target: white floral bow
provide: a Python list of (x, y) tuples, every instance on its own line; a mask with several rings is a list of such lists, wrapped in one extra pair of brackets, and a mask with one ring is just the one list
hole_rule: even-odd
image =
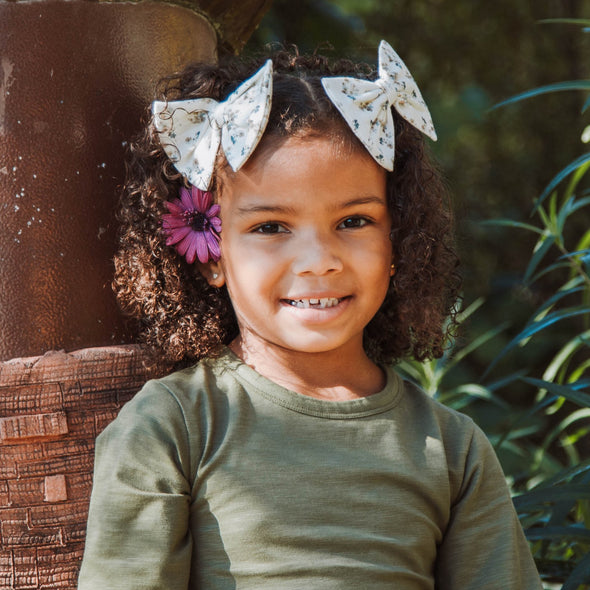
[(209, 188), (220, 143), (228, 163), (234, 171), (239, 170), (253, 152), (264, 132), (270, 111), (272, 88), (272, 63), (269, 59), (254, 75), (243, 82), (225, 101), (219, 102), (210, 98), (203, 98), (166, 102), (155, 101), (152, 105), (155, 126), (164, 150), (179, 172), (184, 175), (193, 186), (205, 191)]
[(375, 160), (389, 171), (393, 170), (395, 150), (395, 134), (391, 106), (395, 108), (399, 114), (414, 126), (435, 141), (436, 135), (430, 114), (415, 82), (406, 66), (390, 45), (385, 41), (381, 41), (379, 48), (379, 77), (375, 82), (349, 77), (325, 77), (321, 80), (328, 97), (341, 114), (354, 133), (358, 137)]

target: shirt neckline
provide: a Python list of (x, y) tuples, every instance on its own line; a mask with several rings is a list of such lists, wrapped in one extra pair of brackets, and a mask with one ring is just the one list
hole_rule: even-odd
[(288, 389), (270, 380), (257, 372), (243, 361), (229, 348), (225, 347), (219, 358), (225, 366), (233, 372), (237, 380), (248, 384), (248, 390), (283, 408), (303, 414), (328, 419), (352, 419), (365, 417), (385, 412), (393, 408), (400, 401), (403, 390), (403, 382), (391, 366), (381, 366), (386, 375), (386, 384), (382, 390), (369, 396), (352, 400), (340, 401), (329, 401), (310, 397)]

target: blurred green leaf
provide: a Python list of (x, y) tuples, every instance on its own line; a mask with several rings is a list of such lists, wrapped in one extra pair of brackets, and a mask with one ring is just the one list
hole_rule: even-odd
[(537, 21), (542, 24), (548, 23), (551, 24), (570, 24), (582, 26), (590, 26), (590, 19), (576, 18), (551, 18), (547, 19), (544, 19)]
[(541, 204), (547, 197), (566, 177), (574, 172), (578, 172), (580, 168), (590, 162), (590, 153), (586, 153), (569, 164), (558, 173), (550, 182), (537, 200), (533, 209), (533, 213), (539, 208)]
[(566, 581), (561, 590), (578, 590), (581, 584), (590, 584), (590, 553), (580, 560)]
[(548, 504), (565, 501), (575, 501), (581, 499), (590, 499), (590, 486), (583, 484), (568, 484), (544, 488), (536, 488), (513, 498), (514, 504), (519, 511), (532, 510), (530, 509), (541, 508)]
[(581, 306), (575, 306), (550, 313), (537, 321), (532, 321), (515, 337), (504, 348), (493, 360), (486, 369), (482, 378), (485, 378), (509, 352), (524, 341), (535, 335), (556, 323), (566, 319), (582, 315), (586, 315), (590, 313), (588, 306), (583, 305)]
[(543, 380), (553, 382), (558, 373), (570, 360), (575, 353), (581, 348), (587, 346), (590, 338), (590, 329), (577, 335), (565, 344), (550, 361), (543, 374)]
[(544, 232), (535, 245), (533, 256), (532, 256), (524, 274), (523, 281), (524, 283), (528, 283), (531, 277), (548, 251), (555, 242), (555, 236), (556, 235)]
[(508, 219), (497, 219), (495, 220), (485, 220), (479, 223), (483, 226), (501, 226), (524, 229), (543, 235), (544, 231), (536, 226), (529, 224)]
[(528, 539), (533, 540), (551, 540), (553, 541), (558, 540), (568, 541), (577, 540), (585, 542), (590, 542), (590, 531), (582, 528), (573, 526), (569, 527), (551, 526), (539, 527), (528, 528), (525, 532)]
[(548, 391), (553, 394), (567, 399), (582, 407), (590, 407), (590, 395), (586, 393), (579, 391), (575, 388), (575, 384), (569, 385), (562, 385), (539, 379), (527, 377), (523, 377), (522, 380), (534, 386)]
[(573, 81), (558, 82), (523, 92), (498, 103), (490, 108), (492, 110), (530, 98), (544, 94), (563, 91), (580, 90), (590, 90), (590, 80), (571, 80)]
[(555, 475), (542, 481), (535, 489), (543, 489), (560, 484), (570, 482), (576, 479), (578, 479), (583, 475), (590, 475), (590, 459), (588, 459), (578, 464), (562, 470)]

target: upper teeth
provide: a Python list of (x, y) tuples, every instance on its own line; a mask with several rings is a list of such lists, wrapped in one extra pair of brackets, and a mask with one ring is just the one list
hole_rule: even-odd
[(320, 298), (316, 299), (312, 298), (311, 299), (289, 300), (288, 301), (290, 305), (301, 308), (309, 308), (313, 306), (315, 307), (324, 308), (335, 306), (339, 303), (340, 299), (336, 298)]

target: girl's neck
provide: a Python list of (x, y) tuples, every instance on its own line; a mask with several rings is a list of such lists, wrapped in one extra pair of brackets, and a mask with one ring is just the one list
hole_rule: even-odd
[(232, 351), (248, 365), (260, 374), (279, 385), (303, 395), (330, 401), (342, 401), (366, 397), (382, 390), (386, 383), (386, 377), (382, 369), (367, 357), (361, 346), (349, 346), (349, 350), (340, 349), (333, 351), (314, 353), (299, 352), (279, 347), (247, 344), (240, 335), (229, 346)]

